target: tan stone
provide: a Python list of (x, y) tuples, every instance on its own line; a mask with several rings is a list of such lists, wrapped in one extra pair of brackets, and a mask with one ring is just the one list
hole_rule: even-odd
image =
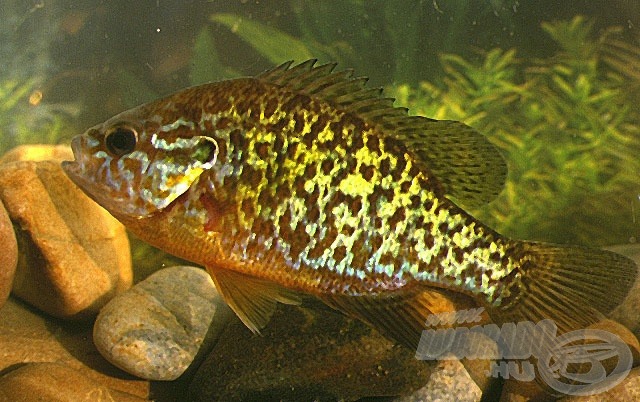
[(31, 363), (12, 371), (0, 378), (0, 400), (17, 402), (44, 401), (59, 401), (132, 402), (148, 400), (136, 396), (111, 389), (95, 382), (73, 369), (58, 363)]
[(512, 379), (510, 379), (505, 381), (500, 399), (500, 402), (525, 402), (529, 401), (546, 402), (551, 402), (556, 400), (557, 398), (545, 391), (537, 381), (525, 382), (519, 381)]
[(18, 256), (18, 251), (16, 239), (11, 221), (1, 201), (0, 202), (0, 243), (2, 247), (0, 254), (0, 308), (4, 305), (10, 293), (16, 268)]
[(52, 160), (57, 161), (70, 160), (74, 160), (72, 149), (67, 145), (53, 145), (38, 144), (34, 145), (23, 145), (13, 148), (0, 157), (0, 164), (18, 161), (37, 161)]
[[(441, 314), (478, 308), (478, 305), (469, 297), (455, 292), (442, 289), (435, 290), (426, 290), (429, 294), (429, 309), (432, 314)], [(482, 392), (490, 392), (497, 387), (498, 379), (487, 375), (490, 370), (492, 361), (484, 359), (469, 359), (465, 358), (461, 360), (469, 375), (475, 382)], [(493, 350), (498, 348), (494, 341), (485, 336), (477, 337), (478, 347), (484, 350)], [(484, 325), (492, 323), (488, 315), (485, 310), (480, 317), (480, 321), (473, 323), (461, 324), (467, 326)]]
[(160, 270), (109, 302), (101, 311), (96, 319), (93, 336), (95, 346), (106, 359), (129, 373), (145, 379), (158, 380), (176, 380), (193, 364), (197, 354), (210, 348), (226, 325), (233, 313), (219, 295), (208, 273), (204, 270), (196, 267), (178, 266)]
[[(129, 376), (103, 359), (93, 344), (91, 334), (91, 322), (69, 322), (48, 320), (47, 316), (38, 312), (11, 296), (0, 313), (0, 373), (26, 363), (55, 362), (77, 371), (81, 374), (97, 384), (142, 398), (149, 398), (151, 386), (149, 382)], [(1, 390), (5, 389), (4, 385), (0, 385)]]
[(117, 293), (130, 287), (132, 282), (131, 260), (128, 240), (124, 227), (76, 187), (65, 175), (58, 162), (50, 161), (19, 161), (0, 165), (0, 196), (15, 226), (18, 240), (19, 258), (13, 289), (14, 294), (46, 312), (61, 318), (81, 318), (94, 314)]
[[(550, 388), (543, 382), (541, 378), (537, 377), (540, 382), (521, 382), (510, 378), (505, 383), (500, 401), (503, 402), (516, 402), (532, 400), (541, 401), (552, 401), (557, 399), (551, 394), (560, 395), (557, 391)], [(639, 355), (640, 345), (637, 338), (624, 326), (617, 322), (606, 319), (588, 327), (587, 329), (599, 330), (604, 331), (617, 336), (629, 347), (633, 361), (632, 364), (637, 366)], [(592, 364), (583, 359), (584, 363), (583, 367), (573, 363), (569, 364), (568, 372), (587, 372), (592, 368)], [(602, 364), (609, 376), (611, 376), (619, 361), (618, 359), (607, 359), (600, 362)], [(584, 344), (597, 343), (602, 343), (595, 339), (586, 339)], [(607, 398), (594, 400), (611, 400)], [(566, 399), (572, 401), (575, 399)], [(622, 375), (626, 375), (623, 371)]]
[(636, 367), (628, 374), (624, 380), (614, 387), (602, 393), (586, 396), (571, 396), (559, 399), (558, 402), (599, 402), (603, 401), (612, 402), (634, 402), (640, 400), (640, 367)]
[(442, 360), (437, 362), (437, 365), (425, 386), (408, 396), (404, 396), (394, 399), (394, 402), (443, 401), (474, 402), (479, 401), (482, 396), (482, 393), (475, 381), (469, 375), (466, 369), (459, 360)]
[[(635, 335), (625, 326), (615, 321), (608, 319), (606, 319), (590, 326), (589, 329), (595, 329), (608, 332), (617, 336), (629, 347), (632, 354), (633, 362), (633, 366), (637, 366), (640, 365), (640, 343)], [(613, 366), (607, 366), (605, 363), (605, 367), (607, 370), (615, 368)]]
[[(638, 336), (640, 332), (640, 275), (638, 275), (632, 289), (624, 301), (615, 309), (609, 315), (610, 318), (621, 323), (627, 327)], [(628, 244), (609, 247), (608, 249), (623, 255), (635, 261), (640, 269), (640, 244)]]
[(255, 336), (235, 317), (231, 320), (204, 362), (199, 366), (189, 387), (190, 394), (183, 400), (204, 401), (250, 400), (355, 400), (369, 396), (402, 395), (411, 394), (426, 384), (438, 362), (432, 361), (420, 361), (415, 358), (415, 351), (395, 345), (364, 324), (322, 307), (310, 309), (284, 305), (279, 305), (270, 322), (261, 332), (261, 336)]

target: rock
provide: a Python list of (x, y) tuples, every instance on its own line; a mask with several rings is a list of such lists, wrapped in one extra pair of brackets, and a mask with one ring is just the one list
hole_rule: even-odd
[[(638, 275), (633, 288), (622, 304), (612, 311), (609, 318), (619, 322), (627, 327), (638, 336), (640, 336), (640, 309), (637, 307), (640, 306), (640, 275)], [(608, 249), (628, 257), (634, 260), (640, 269), (640, 244), (628, 244), (609, 247)]]
[[(443, 290), (430, 290), (430, 302), (429, 309), (433, 315), (443, 314), (449, 316), (458, 312), (469, 312), (473, 309), (477, 311), (478, 306), (472, 299), (455, 292)], [(469, 375), (484, 394), (496, 395), (500, 394), (500, 380), (486, 374), (490, 371), (492, 361), (484, 359), (471, 359), (465, 358), (460, 360)], [(482, 334), (475, 334), (474, 341), (475, 350), (496, 351), (498, 347), (495, 341)], [(479, 321), (463, 324), (453, 324), (454, 328), (462, 325), (471, 327), (478, 325), (480, 326), (492, 323), (487, 313), (483, 310), (481, 315), (477, 317)], [(438, 326), (431, 326), (435, 329), (438, 328), (442, 329), (450, 327), (446, 324)]]
[(502, 394), (499, 400), (501, 402), (525, 402), (529, 401), (544, 402), (551, 402), (556, 401), (557, 398), (548, 392), (536, 381), (525, 382), (509, 379), (505, 381), (502, 391)]
[(88, 378), (76, 370), (59, 363), (30, 363), (11, 371), (0, 378), (0, 400), (17, 402), (42, 401), (84, 401), (127, 402), (146, 401), (146, 398), (142, 398), (103, 386)]
[[(593, 329), (605, 331), (618, 336), (630, 349), (632, 356), (632, 365), (636, 366), (640, 365), (640, 343), (638, 339), (629, 329), (618, 322), (609, 319), (605, 319), (588, 327), (588, 329)], [(605, 368), (609, 369), (613, 369), (615, 366), (615, 362), (609, 362), (613, 364), (613, 366), (607, 366), (605, 363)]]
[(632, 402), (640, 400), (640, 366), (632, 369), (623, 381), (614, 387), (602, 393), (586, 396), (569, 396), (559, 399), (558, 402), (599, 402), (603, 401), (620, 402)]
[(433, 361), (420, 361), (415, 358), (415, 351), (394, 344), (359, 321), (350, 319), (326, 307), (320, 306), (310, 309), (295, 306), (279, 305), (269, 324), (261, 332), (261, 336), (254, 336), (238, 319), (234, 317), (194, 376), (189, 388), (188, 400), (197, 401), (223, 400), (228, 401), (250, 401), (273, 400), (291, 401), (304, 400), (345, 400), (350, 401), (369, 396), (409, 395), (426, 384), (438, 363)]
[(72, 160), (74, 159), (73, 153), (71, 149), (68, 145), (53, 145), (37, 144), (35, 145), (23, 145), (13, 148), (0, 157), (0, 164), (18, 161), (40, 161), (51, 160), (55, 161)]
[[(501, 392), (501, 380), (491, 374), (493, 360), (470, 358), (465, 358), (459, 361), (465, 368), (468, 374), (478, 387), (484, 397), (491, 396), (488, 400), (493, 400), (497, 399)], [(486, 354), (495, 353), (496, 355), (500, 352), (497, 342), (481, 332), (473, 335), (473, 352), (485, 351)], [(490, 322), (478, 323), (478, 325), (484, 325)], [(471, 395), (469, 392), (467, 395)]]
[(462, 402), (475, 402), (480, 400), (482, 396), (482, 392), (474, 380), (469, 375), (467, 371), (460, 361), (456, 360), (443, 360), (438, 362), (433, 373), (425, 386), (409, 396), (397, 398), (395, 402), (443, 401), (450, 400)]
[(103, 308), (96, 321), (94, 328), (94, 343), (105, 358), (118, 367), (138, 377), (156, 380), (173, 380), (179, 377), (191, 364), (202, 346), (206, 350), (233, 314), (218, 294), (209, 275), (202, 269), (182, 266), (162, 269), (136, 285), (131, 289), (115, 298)]
[(19, 256), (13, 289), (14, 294), (33, 305), (54, 316), (69, 319), (82, 318), (96, 314), (102, 306), (116, 294), (130, 287), (133, 277), (128, 239), (124, 227), (104, 210), (91, 200), (68, 179), (56, 161), (19, 161), (0, 165), (0, 196), (16, 229), (18, 242)]
[(2, 244), (2, 252), (0, 252), (0, 307), (1, 309), (9, 296), (13, 282), (18, 258), (18, 252), (17, 243), (12, 223), (1, 201), (0, 202), (0, 244)]
[[(558, 399), (550, 395), (566, 391), (558, 389), (553, 390), (544, 383), (544, 379), (540, 377), (536, 377), (541, 383), (535, 381), (527, 382), (521, 382), (511, 378), (505, 381), (502, 396), (500, 402), (522, 402), (531, 400), (542, 401), (553, 401)], [(635, 365), (639, 363), (639, 356), (640, 345), (637, 339), (626, 327), (612, 320), (606, 319), (588, 327), (587, 330), (595, 330), (604, 331), (617, 336), (625, 343), (631, 353), (625, 357), (630, 357), (630, 361), (625, 359), (624, 364), (630, 364)], [(579, 361), (569, 362), (566, 369), (568, 373), (586, 373), (593, 368), (592, 362), (586, 358), (582, 358), (578, 357)], [(612, 374), (619, 361), (617, 357), (608, 358), (603, 360), (598, 359), (606, 371), (608, 377)], [(602, 344), (601, 340), (591, 338), (587, 338), (583, 344), (591, 344), (593, 343)], [(563, 345), (563, 347), (575, 346), (577, 342), (573, 341), (570, 345)], [(626, 375), (626, 367), (624, 367), (621, 375)], [(593, 349), (590, 353), (597, 353)], [(599, 388), (593, 388), (597, 392)], [(597, 400), (609, 400), (608, 398)], [(559, 379), (564, 383), (566, 380)], [(537, 370), (535, 375), (539, 376)]]
[[(149, 398), (152, 390), (152, 384), (148, 381), (141, 380), (130, 376), (108, 363), (96, 350), (91, 338), (91, 325), (87, 322), (69, 322), (56, 320), (31, 308), (14, 297), (10, 297), (0, 313), (0, 373), (8, 373), (11, 369), (30, 363), (55, 362), (76, 371), (96, 384), (141, 398)], [(0, 390), (5, 390), (4, 385), (0, 385)], [(44, 398), (39, 400), (49, 400)]]

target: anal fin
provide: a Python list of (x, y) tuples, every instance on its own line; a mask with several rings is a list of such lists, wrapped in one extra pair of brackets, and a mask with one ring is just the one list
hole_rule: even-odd
[(278, 302), (285, 304), (292, 304), (296, 305), (301, 303), (299, 296), (293, 291), (284, 288), (275, 283), (226, 269), (207, 267), (207, 270), (211, 276), (217, 289), (225, 301), (242, 321), (252, 332), (257, 333), (268, 323), (276, 308)]
[[(442, 290), (419, 287), (411, 289), (374, 295), (353, 296), (345, 295), (324, 295), (320, 298), (330, 306), (350, 316), (365, 322), (389, 338), (413, 350), (417, 349), (423, 330), (427, 329), (426, 322), (430, 315), (478, 307), (469, 297), (461, 294), (455, 294)], [(483, 320), (488, 317), (483, 316)]]

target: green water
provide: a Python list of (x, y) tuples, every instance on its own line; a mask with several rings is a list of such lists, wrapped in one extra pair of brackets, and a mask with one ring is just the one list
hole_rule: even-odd
[(121, 111), (189, 85), (257, 73), (289, 59), (318, 58), (321, 62), (338, 61), (338, 69), (351, 68), (398, 99), (397, 104), (429, 117), (462, 120), (488, 136), (504, 153), (511, 169), (506, 189), (493, 203), (474, 213), (498, 230), (514, 237), (597, 246), (634, 241), (640, 236), (640, 157), (640, 107), (640, 3), (629, 1), (483, 1), (436, 0), (422, 1), (185, 1), (101, 2), (4, 0), (0, 5), (3, 22), (0, 27), (0, 153), (20, 143), (63, 143), (78, 132)]

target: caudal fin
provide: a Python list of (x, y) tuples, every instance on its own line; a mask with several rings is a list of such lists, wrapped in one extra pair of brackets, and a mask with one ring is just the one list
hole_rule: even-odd
[(544, 319), (553, 319), (561, 333), (583, 328), (599, 321), (622, 302), (635, 282), (637, 274), (637, 266), (632, 260), (609, 251), (572, 246), (565, 246), (528, 242), (522, 245), (528, 258), (522, 271), (520, 292), (510, 302), (488, 311), (494, 320), (505, 322), (532, 321), (536, 323)]

